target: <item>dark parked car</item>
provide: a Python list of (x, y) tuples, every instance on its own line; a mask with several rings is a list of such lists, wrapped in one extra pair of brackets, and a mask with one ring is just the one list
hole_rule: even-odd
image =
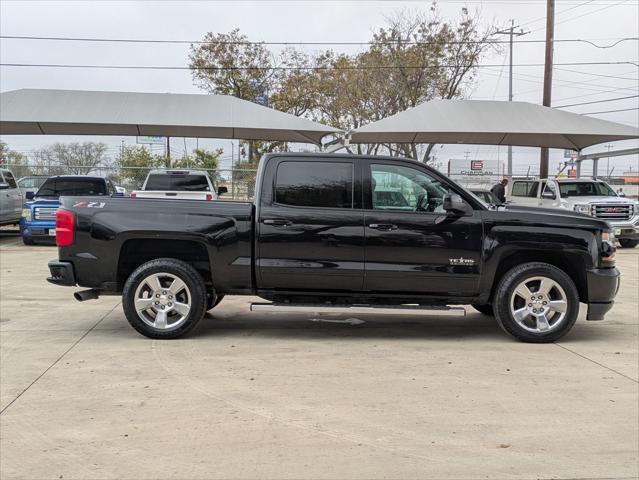
[[(607, 222), (583, 215), (528, 207), (488, 207), (458, 185), (422, 163), (395, 158), (320, 154), (269, 154), (260, 162), (254, 203), (169, 200), (62, 197), (56, 225), (59, 259), (49, 263), (52, 284), (88, 287), (75, 295), (80, 301), (106, 294), (121, 294), (126, 317), (135, 330), (151, 338), (174, 338), (189, 332), (226, 294), (259, 296), (270, 302), (253, 304), (252, 309), (270, 311), (341, 311), (364, 313), (459, 315), (466, 312), (455, 305), (473, 304), (481, 312), (494, 315), (505, 331), (523, 342), (553, 342), (568, 332), (576, 321), (580, 302), (588, 305), (588, 320), (601, 320), (612, 306), (619, 282), (619, 271), (615, 268), (613, 239)], [(377, 194), (377, 187), (382, 192), (402, 192), (403, 201), (397, 195)]]

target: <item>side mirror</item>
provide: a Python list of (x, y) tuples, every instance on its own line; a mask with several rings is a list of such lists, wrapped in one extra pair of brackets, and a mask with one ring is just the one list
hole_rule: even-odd
[(444, 197), (443, 202), (443, 206), (444, 210), (448, 212), (449, 215), (462, 216), (471, 213), (471, 207), (465, 202), (461, 196), (455, 193), (448, 192)]
[(8, 183), (2, 182), (0, 182), (0, 190), (9, 189), (9, 187)]
[(228, 192), (228, 188), (225, 186), (221, 186), (217, 188), (217, 192), (218, 196), (220, 196)]
[(542, 194), (541, 197), (544, 199), (549, 199), (553, 200), (557, 198), (556, 197), (555, 193), (549, 190), (545, 190)]
[(25, 194), (25, 198), (28, 200), (33, 200), (35, 196), (35, 192), (31, 191), (27, 191)]

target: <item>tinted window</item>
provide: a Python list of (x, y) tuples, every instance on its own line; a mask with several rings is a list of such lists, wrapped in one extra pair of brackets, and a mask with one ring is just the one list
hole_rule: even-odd
[(308, 161), (302, 162), (286, 161), (279, 164), (276, 177), (275, 201), (282, 204), (298, 206), (344, 208), (353, 208), (353, 164), (347, 162), (341, 163)]
[(101, 196), (107, 194), (106, 187), (106, 183), (104, 179), (94, 178), (71, 178), (60, 177), (56, 178), (50, 178), (46, 180), (35, 196), (46, 197), (73, 196), (92, 196), (97, 195)]
[(535, 198), (537, 195), (537, 182), (533, 181), (529, 182), (523, 181), (515, 181), (512, 186), (511, 196), (528, 197)]
[(209, 185), (206, 176), (197, 174), (193, 175), (167, 174), (150, 174), (144, 190), (182, 191), (209, 191)]
[(372, 189), (372, 205), (374, 209), (437, 212), (443, 211), (443, 199), (449, 188), (423, 171), (408, 167), (396, 165), (371, 165)]
[(11, 188), (17, 188), (17, 185), (15, 180), (11, 172), (7, 171), (3, 171), (5, 181), (9, 186)]
[(560, 193), (562, 198), (582, 196), (617, 196), (615, 192), (604, 182), (559, 182)]

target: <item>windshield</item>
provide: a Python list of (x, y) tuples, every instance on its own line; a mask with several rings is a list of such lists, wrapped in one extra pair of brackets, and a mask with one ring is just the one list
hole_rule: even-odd
[(35, 196), (42, 197), (77, 196), (99, 196), (106, 195), (106, 183), (103, 179), (86, 177), (69, 178), (61, 177), (47, 179), (37, 192)]
[(144, 190), (177, 191), (209, 191), (209, 185), (205, 175), (198, 174), (192, 175), (170, 174), (150, 174), (147, 180)]
[(617, 196), (613, 189), (603, 182), (558, 182), (560, 191), (561, 198), (591, 196)]

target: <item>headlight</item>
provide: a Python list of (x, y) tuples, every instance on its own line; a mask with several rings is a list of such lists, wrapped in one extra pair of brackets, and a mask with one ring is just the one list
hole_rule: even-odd
[(585, 215), (590, 215), (590, 205), (584, 204), (579, 204), (574, 206), (574, 211), (576, 211), (578, 213), (587, 214)]
[(32, 213), (31, 209), (27, 208), (23, 208), (25, 209), (22, 209), (22, 216), (25, 220), (30, 222), (32, 219)]

